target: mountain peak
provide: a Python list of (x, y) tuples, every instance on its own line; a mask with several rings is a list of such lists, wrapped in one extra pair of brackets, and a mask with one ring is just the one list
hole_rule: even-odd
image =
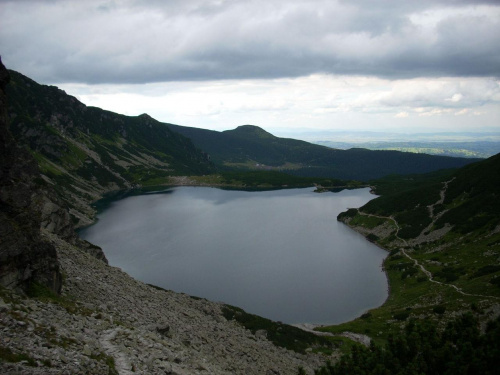
[(231, 132), (236, 135), (240, 135), (251, 136), (261, 138), (275, 138), (275, 136), (261, 128), (257, 126), (253, 125), (242, 125), (234, 129), (227, 132)]

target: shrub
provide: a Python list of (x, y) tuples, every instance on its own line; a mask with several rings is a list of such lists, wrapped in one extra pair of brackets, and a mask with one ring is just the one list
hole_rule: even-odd
[(393, 317), (397, 320), (401, 321), (405, 321), (409, 316), (411, 314), (407, 311), (402, 311), (402, 312), (395, 313)]
[(433, 307), (433, 312), (439, 315), (445, 314), (443, 313), (446, 311), (446, 307), (442, 305), (438, 305)]

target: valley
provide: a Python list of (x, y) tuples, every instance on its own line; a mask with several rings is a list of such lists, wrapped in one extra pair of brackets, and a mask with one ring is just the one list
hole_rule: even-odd
[[(94, 222), (97, 210), (93, 202), (116, 192), (135, 194), (156, 186), (177, 185), (217, 186), (258, 189), (316, 186), (318, 191), (351, 187), (371, 186), (379, 197), (338, 215), (339, 220), (389, 252), (384, 265), (390, 288), (389, 298), (381, 307), (369, 310), (353, 321), (317, 329), (337, 335), (347, 331), (369, 337), (379, 350), (418, 324), (432, 324), (442, 333), (452, 324), (462, 324), (487, 334), (498, 332), (491, 328), (500, 313), (500, 190), (500, 154), (481, 160), (359, 149), (339, 150), (275, 136), (256, 126), (244, 125), (229, 131), (217, 132), (162, 123), (147, 115), (125, 116), (85, 105), (55, 87), (41, 85), (19, 73), (1, 69), (1, 123), (2, 145), (1, 204), (1, 323), (0, 367), (3, 371), (33, 374), (80, 373), (215, 373), (312, 373), (327, 361), (338, 361), (341, 352), (358, 353), (364, 350), (343, 336), (323, 337), (246, 313), (239, 308), (192, 297), (137, 281), (118, 268), (109, 266), (101, 248), (76, 237), (75, 229)], [(273, 167), (272, 172), (257, 169), (262, 166)]]

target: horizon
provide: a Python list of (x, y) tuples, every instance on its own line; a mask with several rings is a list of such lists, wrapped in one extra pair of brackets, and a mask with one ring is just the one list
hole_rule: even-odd
[[(418, 148), (427, 148), (426, 144), (440, 144), (441, 149), (436, 152), (430, 151), (426, 153), (442, 154), (446, 149), (453, 150), (453, 144), (483, 143), (482, 146), (473, 146), (457, 151), (461, 152), (473, 150), (477, 153), (476, 157), (488, 157), (500, 152), (500, 131), (453, 131), (449, 132), (437, 131), (424, 131), (412, 132), (407, 129), (400, 131), (393, 129), (389, 131), (370, 131), (346, 129), (330, 129), (296, 128), (287, 129), (273, 128), (265, 128), (256, 124), (239, 124), (227, 129), (212, 129), (194, 126), (195, 128), (220, 132), (234, 130), (241, 126), (252, 126), (257, 127), (277, 137), (284, 138), (290, 138), (327, 146), (332, 148), (345, 149), (356, 147), (378, 150), (387, 149), (396, 149), (406, 143)], [(162, 123), (185, 127), (192, 127), (182, 124), (175, 124), (169, 121), (161, 121), (145, 113), (130, 115), (109, 110), (114, 113), (130, 117), (148, 116)], [(100, 107), (83, 104), (88, 106), (108, 110)], [(487, 142), (494, 145), (484, 146)], [(409, 151), (413, 152), (427, 152), (425, 151)], [(69, 96), (75, 96), (65, 92)], [(45, 84), (36, 82), (41, 85)]]

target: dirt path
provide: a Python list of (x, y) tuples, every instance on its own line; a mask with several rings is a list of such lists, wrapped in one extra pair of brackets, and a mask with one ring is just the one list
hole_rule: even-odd
[(114, 358), (115, 364), (115, 368), (120, 375), (132, 375), (135, 373), (131, 369), (131, 365), (125, 353), (122, 352), (117, 345), (116, 346), (113, 342), (120, 330), (119, 328), (115, 328), (110, 330), (104, 331), (99, 341), (102, 346), (107, 354)]
[[(469, 296), (499, 299), (498, 297), (494, 296), (474, 294), (466, 293), (460, 288), (455, 285), (451, 284), (444, 283), (433, 279), (432, 273), (428, 270), (414, 258), (413, 258), (406, 252), (404, 248), (401, 248), (400, 251), (419, 268), (428, 278), (430, 282), (444, 286), (450, 287), (454, 289), (459, 293), (465, 296)], [(410, 246), (407, 241), (399, 236), (400, 227), (395, 218), (391, 216), (388, 217), (384, 216), (369, 214), (361, 212), (358, 208), (359, 214), (366, 216), (374, 217), (391, 220), (393, 221), (397, 229), (395, 235), (396, 238), (402, 242), (406, 246)], [(435, 206), (444, 202), (446, 192), (449, 183), (453, 181), (453, 179), (445, 182), (443, 188), (440, 192), (440, 199), (435, 203), (428, 208), (432, 217), (433, 215), (433, 210)], [(431, 224), (432, 226), (438, 217), (435, 217)]]
[(333, 337), (340, 336), (348, 338), (363, 345), (367, 347), (370, 345), (371, 339), (369, 336), (362, 334), (346, 331), (338, 334), (334, 334), (330, 332), (325, 332), (313, 330), (318, 327), (322, 327), (322, 325), (318, 325), (305, 323), (300, 323), (298, 324), (292, 324), (292, 326), (299, 328), (307, 332), (309, 332), (319, 336), (326, 336)]

